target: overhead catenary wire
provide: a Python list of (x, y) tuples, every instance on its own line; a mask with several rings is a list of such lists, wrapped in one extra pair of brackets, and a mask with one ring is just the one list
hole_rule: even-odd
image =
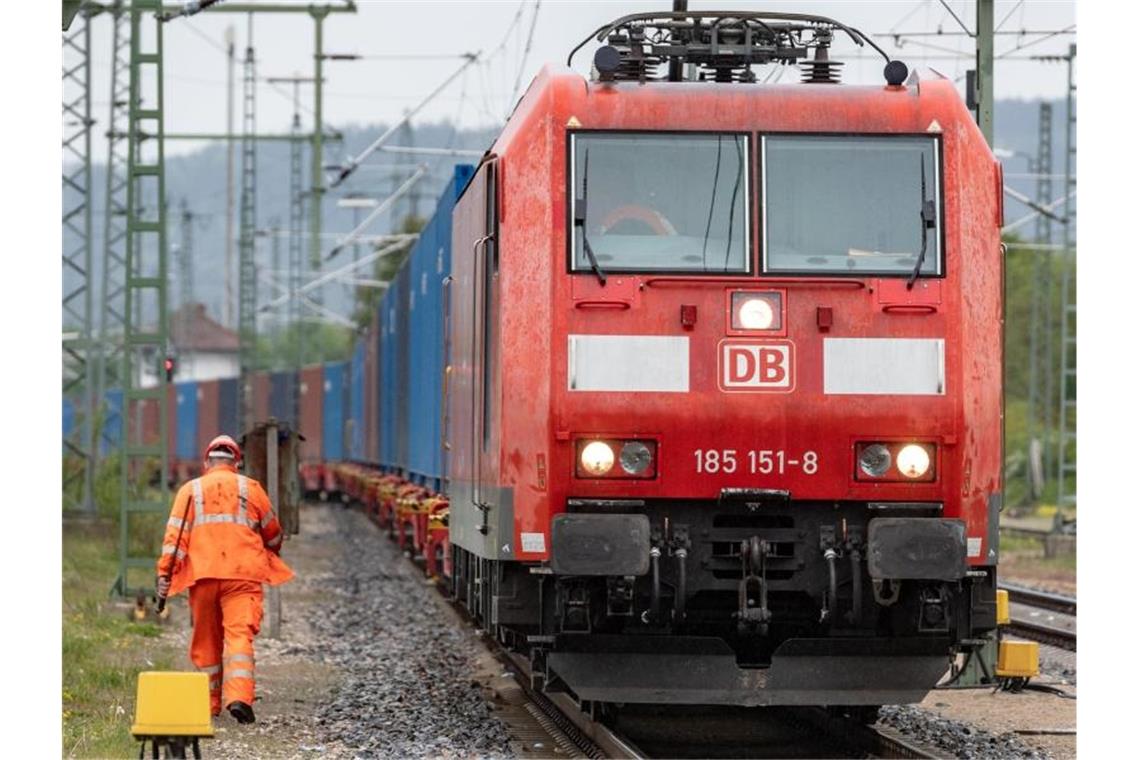
[[(316, 302), (304, 295), (298, 292), (297, 300), (316, 314), (324, 316), (328, 320), (334, 321), (344, 326), (356, 329), (357, 325), (349, 319)], [(261, 270), (264, 280), (279, 291), (285, 294), (283, 298), (287, 301), (292, 295), (287, 287), (281, 284), (274, 278), (266, 275), (265, 270)], [(268, 306), (258, 311), (260, 312), (268, 311), (270, 307)]]
[[(885, 32), (876, 32), (871, 34), (872, 37), (939, 37), (952, 38), (970, 37), (974, 35), (956, 31), (928, 30), (914, 30), (902, 31), (893, 30)], [(1002, 31), (995, 31), (995, 36), (1030, 36), (1075, 33), (1075, 24), (1060, 30), (1037, 30), (1021, 29)]]
[(531, 50), (534, 34), (539, 12), (541, 7), (541, 0), (536, 0), (526, 41), (520, 62), (517, 71), (508, 106), (509, 107), (516, 101), (527, 59)]
[(411, 146), (382, 146), (379, 150), (383, 152), (401, 153), (413, 155), (451, 156), (458, 157), (477, 157), (483, 155), (485, 151), (469, 149), (459, 149), (447, 147), (442, 148)]
[(1034, 200), (1010, 187), (1007, 185), (1003, 185), (1003, 192), (1011, 197), (1029, 207), (1038, 213), (1058, 222), (1064, 223), (1067, 221), (1062, 217), (1057, 215), (1052, 212), (1051, 208), (1039, 204)]
[[(194, 26), (194, 24), (188, 21), (179, 25), (179, 28), (185, 28), (214, 48), (224, 56), (228, 56), (227, 48)], [(207, 86), (222, 87), (227, 85), (225, 81), (175, 74), (166, 73), (165, 76), (170, 79)], [(267, 82), (263, 77), (262, 82), (268, 84), (273, 91), (285, 98), (292, 104), (293, 100), (292, 96), (272, 83)], [(301, 109), (312, 115), (313, 111), (311, 107), (301, 104)]]
[[(1001, 229), (1002, 235), (1013, 231), (1035, 219), (1040, 215), (1040, 211), (1034, 210), (1028, 214), (1002, 227)], [(1055, 208), (1064, 204), (1066, 200), (1070, 200), (1077, 195), (1075, 190), (1070, 193), (1043, 206), (1051, 212)]]
[[(299, 288), (296, 293), (298, 297), (326, 283), (364, 266), (384, 256), (393, 254), (400, 250), (409, 242), (419, 238), (418, 234), (407, 234), (400, 240), (396, 240), (381, 247), (355, 261), (348, 264), (341, 268), (324, 273)], [(294, 294), (288, 293), (272, 300), (259, 308), (260, 313), (277, 307), (295, 295)]]
[(968, 36), (973, 37), (977, 36), (975, 32), (971, 32), (964, 22), (957, 15), (946, 0), (939, 0), (940, 3), (953, 18)]
[(919, 2), (907, 13), (899, 19), (891, 29), (892, 32), (912, 17), (916, 13), (928, 5), (929, 0), (919, 0)]
[(378, 205), (341, 241), (331, 250), (325, 260), (332, 260), (341, 250), (355, 242), (374, 220), (387, 211), (396, 201), (410, 190), (428, 171), (427, 165), (421, 165), (418, 169), (403, 182), (394, 192)]
[(339, 54), (335, 56), (326, 56), (332, 60), (377, 61), (431, 60), (460, 60), (466, 57), (466, 53), (389, 53), (385, 54), (362, 55), (358, 54)]
[(1019, 0), (1000, 22), (995, 26), (994, 33), (998, 33), (1004, 25), (1013, 15), (1018, 9), (1024, 7), (1025, 0)]
[(1040, 43), (1057, 36), (1075, 33), (1075, 23), (1063, 29), (1050, 32), (1041, 32), (1042, 36), (1037, 39), (1031, 41), (1020, 43), (1001, 54), (995, 55), (995, 59), (1002, 59), (1015, 52)]
[(470, 66), (479, 60), (479, 53), (467, 53), (465, 62), (413, 108), (406, 112), (402, 118), (390, 127), (379, 137), (359, 154), (348, 161), (334, 181), (330, 183), (331, 187), (337, 187), (352, 174), (360, 163), (379, 148), (406, 123), (410, 121), (412, 117), (428, 104), (453, 81), (458, 77)]

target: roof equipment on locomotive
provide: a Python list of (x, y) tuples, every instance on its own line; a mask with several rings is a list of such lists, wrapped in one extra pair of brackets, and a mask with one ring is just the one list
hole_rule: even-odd
[[(572, 50), (566, 64), (571, 65), (575, 54), (592, 39), (606, 43), (595, 51), (594, 68), (600, 81), (680, 81), (683, 64), (695, 66), (696, 74), (687, 78), (700, 81), (755, 83), (757, 78), (752, 66), (768, 64), (800, 65), (805, 83), (838, 83), (842, 62), (830, 59), (829, 52), (836, 32), (844, 32), (857, 46), (870, 45), (885, 59), (884, 77), (889, 85), (900, 85), (907, 77), (907, 66), (893, 59), (869, 37), (858, 30), (826, 17), (809, 14), (766, 12), (676, 11), (671, 13), (642, 13), (626, 15), (600, 28)], [(665, 63), (670, 64), (668, 73), (663, 76), (659, 68)]]

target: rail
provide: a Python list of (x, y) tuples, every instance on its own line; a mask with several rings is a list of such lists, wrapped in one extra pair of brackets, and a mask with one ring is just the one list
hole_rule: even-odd
[(1013, 617), (1009, 624), (1005, 626), (1005, 630), (1017, 636), (1071, 651), (1077, 651), (1077, 635), (1075, 630), (1050, 625), (1020, 617)]
[(618, 758), (637, 760), (649, 757), (632, 742), (601, 722), (590, 717), (566, 694), (546, 694), (531, 687), (531, 670), (527, 658), (521, 654), (509, 652), (496, 645), (496, 653), (503, 663), (518, 670), (520, 674), (519, 681), (527, 697), (535, 707), (552, 720), (559, 730), (585, 755), (592, 758)]
[(821, 708), (786, 708), (790, 721), (826, 735), (845, 748), (866, 756), (881, 758), (898, 758), (908, 760), (943, 760), (953, 756), (939, 753), (934, 749), (921, 746), (906, 738), (893, 728), (876, 725), (868, 725), (844, 716), (837, 716)]
[(1075, 597), (1045, 591), (1009, 583), (999, 583), (999, 588), (1008, 592), (1010, 602), (1019, 603), (1068, 615), (1077, 616), (1077, 602)]

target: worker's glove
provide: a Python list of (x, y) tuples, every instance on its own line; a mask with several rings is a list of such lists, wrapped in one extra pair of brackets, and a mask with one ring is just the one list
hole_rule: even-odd
[(167, 598), (171, 582), (169, 577), (159, 576), (156, 580), (156, 588), (157, 596), (161, 598)]

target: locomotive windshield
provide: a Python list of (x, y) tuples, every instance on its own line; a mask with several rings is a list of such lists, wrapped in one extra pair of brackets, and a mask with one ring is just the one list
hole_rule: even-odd
[(941, 170), (937, 140), (931, 137), (763, 135), (761, 172), (764, 242), (762, 248), (765, 273), (848, 273), (911, 276), (941, 274), (942, 258)]
[(626, 133), (575, 133), (571, 134), (572, 239), (573, 271), (666, 271), (710, 273), (739, 273), (749, 271), (749, 215), (748, 140), (747, 135)]

